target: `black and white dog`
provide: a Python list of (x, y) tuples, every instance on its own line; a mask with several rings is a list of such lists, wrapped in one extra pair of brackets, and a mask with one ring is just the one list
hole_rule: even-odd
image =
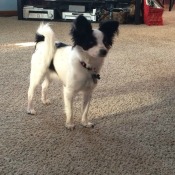
[(28, 106), (27, 110), (28, 114), (36, 114), (32, 103), (35, 89), (42, 79), (44, 78), (42, 85), (42, 95), (41, 99), (44, 104), (49, 104), (50, 102), (47, 98), (47, 90), (50, 83), (53, 77), (57, 77), (62, 81), (64, 90), (64, 98), (66, 118), (66, 127), (69, 129), (73, 129), (75, 126), (72, 120), (73, 112), (72, 108), (73, 106), (73, 99), (76, 94), (81, 91), (83, 93), (83, 97), (82, 125), (86, 127), (93, 127), (92, 123), (88, 121), (87, 115), (89, 107), (91, 96), (94, 88), (95, 88), (100, 77), (99, 73), (104, 61), (104, 59), (112, 45), (114, 36), (118, 33), (118, 29), (119, 23), (116, 21), (108, 21), (100, 23), (99, 29), (93, 29), (90, 23), (84, 16), (80, 15), (74, 20), (70, 33), (72, 37), (73, 46), (69, 46), (63, 43), (56, 42), (55, 35), (51, 27), (47, 24), (41, 24), (38, 29), (36, 35), (36, 47), (35, 51), (32, 56), (31, 64), (30, 83), (28, 94)]

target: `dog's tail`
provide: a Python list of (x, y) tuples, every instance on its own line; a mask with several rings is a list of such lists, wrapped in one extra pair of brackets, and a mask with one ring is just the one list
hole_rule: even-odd
[(39, 45), (40, 45), (42, 41), (42, 51), (44, 58), (47, 63), (47, 60), (49, 65), (49, 63), (53, 57), (55, 52), (55, 35), (53, 31), (48, 23), (47, 24), (41, 23), (38, 29), (37, 30), (35, 39), (36, 45), (36, 49), (38, 44)]

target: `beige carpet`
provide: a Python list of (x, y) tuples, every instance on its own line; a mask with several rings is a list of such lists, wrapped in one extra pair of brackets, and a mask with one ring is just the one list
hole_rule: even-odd
[[(96, 123), (95, 128), (89, 129), (81, 127), (80, 122), (80, 115), (81, 95), (76, 98), (75, 108), (74, 112), (76, 127), (75, 131), (69, 131), (64, 128), (65, 118), (61, 84), (56, 82), (51, 85), (49, 93), (52, 103), (50, 106), (43, 106), (40, 101), (40, 87), (38, 87), (36, 94), (36, 109), (38, 113), (36, 116), (30, 116), (26, 114), (27, 96), (27, 92), (29, 83), (30, 61), (31, 55), (34, 50), (34, 46), (28, 46), (20, 43), (24, 43), (33, 42), (36, 29), (40, 22), (36, 21), (18, 21), (16, 17), (0, 18), (0, 112), (0, 174), (5, 175), (175, 175), (175, 11), (169, 12), (165, 10), (164, 17), (164, 26), (128, 25), (120, 25), (120, 36), (116, 38), (115, 43), (105, 63), (101, 73), (101, 79), (97, 88), (94, 93), (89, 113), (91, 120)], [(69, 35), (70, 23), (60, 22), (50, 22), (59, 39), (67, 43), (71, 43)], [(99, 24), (93, 24), (95, 28)]]

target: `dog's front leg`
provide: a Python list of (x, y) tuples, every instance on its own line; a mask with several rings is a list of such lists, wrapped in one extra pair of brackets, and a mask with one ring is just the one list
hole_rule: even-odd
[(86, 127), (94, 127), (94, 124), (90, 122), (88, 122), (88, 116), (87, 116), (90, 104), (91, 97), (92, 95), (92, 91), (85, 91), (83, 95), (83, 108), (82, 121), (82, 125)]
[(66, 128), (72, 130), (76, 127), (75, 126), (73, 122), (72, 115), (73, 117), (73, 109), (72, 111), (73, 103), (73, 98), (75, 94), (73, 94), (75, 93), (65, 87), (64, 88), (64, 101), (65, 105), (66, 121)]

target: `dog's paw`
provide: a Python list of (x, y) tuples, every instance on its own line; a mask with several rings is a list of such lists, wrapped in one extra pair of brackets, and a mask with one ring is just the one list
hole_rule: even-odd
[(95, 124), (90, 122), (82, 122), (82, 125), (85, 127), (90, 128), (94, 128)]
[(41, 99), (42, 103), (45, 105), (50, 105), (51, 103), (51, 102), (48, 98), (47, 100)]
[(67, 122), (65, 126), (68, 130), (72, 130), (71, 131), (75, 129), (75, 125), (73, 124), (67, 124)]
[(34, 109), (30, 109), (30, 111), (28, 108), (27, 113), (27, 114), (34, 115), (36, 115), (36, 111)]

